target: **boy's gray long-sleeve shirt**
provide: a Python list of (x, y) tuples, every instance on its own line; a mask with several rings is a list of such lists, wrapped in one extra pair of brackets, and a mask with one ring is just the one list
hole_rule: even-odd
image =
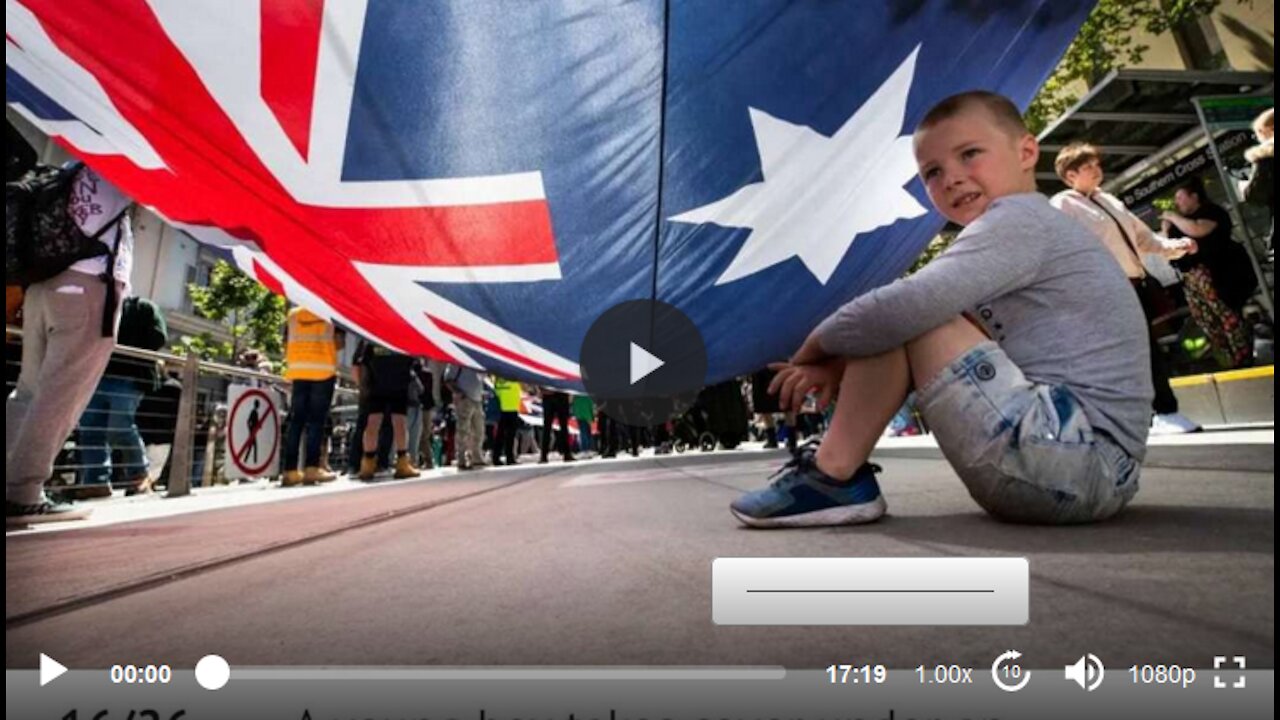
[(1032, 382), (1066, 386), (1079, 398), (1093, 426), (1109, 435), (1136, 459), (1144, 459), (1153, 396), (1147, 328), (1137, 296), (1113, 257), (1083, 226), (1054, 208), (1043, 194), (1031, 193), (997, 198), (983, 215), (962, 232), (952, 246), (916, 274), (867, 293), (840, 308), (816, 328), (818, 343), (830, 354), (860, 357), (888, 352), (966, 312), (979, 322)]

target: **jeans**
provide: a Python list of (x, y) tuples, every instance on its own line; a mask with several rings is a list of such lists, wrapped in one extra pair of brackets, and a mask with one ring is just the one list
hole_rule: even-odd
[(104, 376), (100, 381), (80, 421), (79, 450), (82, 467), (78, 474), (80, 484), (104, 484), (110, 482), (112, 468), (111, 455), (113, 450), (120, 452), (121, 460), (119, 468), (127, 479), (137, 478), (147, 472), (148, 464), (144, 445), (136, 424), (136, 413), (145, 393), (130, 379)]
[[(291, 402), (284, 448), (283, 467), (285, 471), (296, 470), (300, 465), (317, 468), (320, 464), (324, 424), (329, 411), (335, 386), (336, 378), (320, 381), (297, 380), (293, 382)], [(298, 453), (304, 431), (306, 435), (305, 462), (301, 462)]]
[(1012, 522), (1043, 524), (1070, 524), (1101, 520), (1115, 515), (1130, 501), (1139, 488), (1140, 463), (1103, 432), (1093, 428), (1076, 396), (1065, 386), (1032, 383), (994, 342), (982, 343), (944, 369), (918, 393), (918, 404), (942, 451), (977, 503), (993, 517)]
[(408, 404), (406, 416), (407, 444), (410, 459), (414, 465), (418, 465), (419, 461), (417, 457), (423, 424), (423, 415), (422, 406), (419, 402), (413, 401)]

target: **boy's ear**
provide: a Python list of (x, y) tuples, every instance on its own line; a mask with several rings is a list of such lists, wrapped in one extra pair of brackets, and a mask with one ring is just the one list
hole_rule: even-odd
[(1034, 170), (1038, 162), (1040, 155), (1040, 147), (1037, 139), (1028, 132), (1019, 140), (1019, 147), (1020, 165), (1023, 170)]

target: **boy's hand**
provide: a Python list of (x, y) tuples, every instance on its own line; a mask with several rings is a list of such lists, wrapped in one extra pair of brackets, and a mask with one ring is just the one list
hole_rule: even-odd
[(824, 362), (812, 364), (776, 363), (769, 365), (770, 369), (777, 372), (768, 389), (769, 394), (778, 395), (781, 409), (787, 411), (800, 408), (807, 393), (814, 391), (818, 393), (818, 410), (825, 410), (839, 384), (843, 373), (844, 363), (837, 357)]

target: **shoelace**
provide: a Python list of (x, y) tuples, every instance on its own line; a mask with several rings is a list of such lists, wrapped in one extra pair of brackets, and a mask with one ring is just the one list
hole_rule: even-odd
[(769, 477), (770, 486), (776, 487), (783, 477), (793, 469), (801, 469), (813, 463), (812, 455), (797, 453), (780, 468)]
[[(816, 465), (816, 451), (819, 441), (811, 441), (798, 449), (797, 453), (769, 478), (771, 487), (778, 487), (780, 483), (789, 473), (793, 469), (801, 470), (811, 468), (821, 471)], [(867, 462), (863, 464), (863, 468), (869, 468), (874, 475), (882, 474), (882, 467), (874, 463)], [(854, 475), (863, 472), (861, 467)]]
[(804, 454), (815, 454), (815, 455), (821, 443), (821, 439), (810, 439), (792, 451), (793, 456), (797, 457)]

